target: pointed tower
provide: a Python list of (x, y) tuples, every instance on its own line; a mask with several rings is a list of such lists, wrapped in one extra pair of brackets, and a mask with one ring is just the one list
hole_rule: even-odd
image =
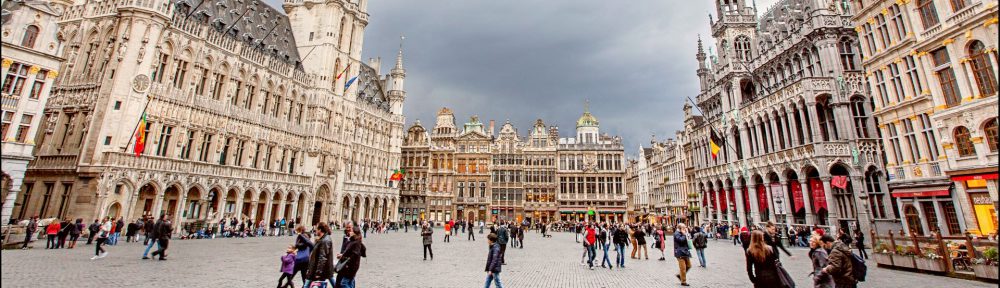
[(401, 36), (399, 50), (397, 54), (395, 66), (390, 71), (388, 82), (389, 86), (388, 95), (392, 113), (396, 115), (402, 115), (403, 104), (406, 97), (406, 92), (404, 87), (405, 77), (405, 70), (403, 66), (403, 40), (405, 37)]
[(706, 63), (706, 55), (703, 47), (703, 43), (699, 34), (697, 42), (698, 48), (697, 52), (696, 57), (698, 61), (699, 65), (697, 72), (700, 82), (700, 87), (702, 92), (708, 91), (709, 85), (709, 72), (710, 72)]
[(320, 75), (318, 87), (331, 89), (335, 94), (342, 95), (346, 81), (357, 74), (363, 63), (361, 59), (364, 32), (368, 22), (367, 1), (292, 0), (285, 0), (282, 6), (287, 15), (299, 54), (303, 56), (302, 63), (307, 73)]

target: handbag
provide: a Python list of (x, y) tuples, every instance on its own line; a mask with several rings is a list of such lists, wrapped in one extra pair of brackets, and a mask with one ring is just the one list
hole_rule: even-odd
[(311, 253), (311, 249), (310, 247), (306, 247), (306, 248), (302, 250), (298, 250), (294, 260), (296, 264), (300, 264), (307, 263), (310, 257)]
[[(780, 261), (776, 259), (775, 264), (778, 276), (779, 279), (783, 288), (794, 288), (795, 284), (790, 275), (783, 267)], [(777, 253), (777, 251), (774, 252)]]
[(349, 257), (344, 257), (340, 259), (340, 261), (335, 265), (334, 270), (334, 272), (339, 273), (343, 270), (347, 263), (349, 259)]
[(324, 281), (314, 281), (310, 283), (309, 288), (326, 288), (327, 286), (327, 281), (323, 280)]

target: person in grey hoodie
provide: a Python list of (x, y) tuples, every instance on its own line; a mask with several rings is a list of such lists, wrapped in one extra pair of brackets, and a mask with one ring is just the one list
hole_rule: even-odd
[(427, 254), (430, 253), (430, 259), (433, 260), (433, 253), (431, 245), (432, 245), (432, 237), (433, 231), (425, 221), (422, 226), (421, 234), (423, 242), (424, 260), (427, 260)]

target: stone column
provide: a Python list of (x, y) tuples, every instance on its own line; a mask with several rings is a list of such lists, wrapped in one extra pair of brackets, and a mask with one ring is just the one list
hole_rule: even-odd
[(790, 148), (795, 147), (801, 144), (798, 140), (798, 129), (796, 129), (795, 118), (796, 120), (796, 113), (795, 115), (796, 110), (786, 109), (786, 113), (785, 117), (786, 117), (789, 129), (788, 133), (789, 141)]
[(207, 216), (207, 211), (206, 206), (205, 208), (207, 200), (203, 199), (199, 199), (197, 203), (198, 209), (198, 214), (195, 219), (205, 220)]
[(824, 189), (825, 198), (827, 202), (829, 219), (833, 225), (833, 221), (840, 219), (839, 211), (837, 208), (837, 204), (833, 195), (830, 182), (832, 178), (831, 176), (821, 177)]
[(182, 224), (184, 219), (185, 219), (184, 214), (184, 210), (186, 199), (186, 193), (182, 193), (178, 192), (178, 201), (175, 205), (175, 215), (172, 215), (173, 219), (174, 227), (174, 234), (181, 233)]
[(815, 216), (813, 212), (811, 194), (812, 190), (810, 186), (807, 178), (802, 178), (798, 180), (803, 196), (803, 203), (805, 214), (805, 220), (807, 225), (811, 225), (816, 223)]
[(807, 107), (806, 108), (811, 117), (807, 117), (807, 123), (808, 121), (812, 131), (811, 135), (812, 135), (813, 142), (819, 142), (823, 139), (821, 134), (821, 130), (819, 126), (818, 118), (818, 114), (815, 103), (806, 102)]
[[(151, 212), (153, 217), (158, 219), (161, 214), (163, 202), (164, 200), (164, 192), (161, 191), (160, 193), (156, 194), (152, 211)], [(131, 215), (123, 215), (126, 217), (131, 217)]]
[(746, 187), (740, 186), (736, 186), (735, 199), (737, 210), (737, 217), (740, 225), (743, 226), (747, 224), (746, 213), (746, 209), (750, 207), (744, 207), (746, 202), (743, 195), (743, 189)]
[(243, 211), (244, 198), (242, 194), (246, 192), (239, 192), (241, 193), (237, 193), (237, 198), (235, 204), (236, 206), (234, 210), (235, 217), (240, 218), (242, 217)]
[(749, 183), (750, 187), (748, 193), (750, 197), (750, 206), (752, 224), (761, 222), (759, 207), (759, 201), (767, 201), (765, 200), (760, 200), (757, 190), (757, 183), (751, 178)]
[(258, 222), (261, 219), (256, 219), (256, 213), (258, 208), (259, 200), (253, 200), (251, 203), (251, 210), (249, 216), (248, 214), (248, 218), (253, 220), (254, 223)]
[(285, 197), (281, 197), (283, 198), (279, 201), (278, 208), (278, 213), (275, 220), (286, 218), (285, 216), (286, 210), (286, 201)]
[(712, 191), (716, 205), (717, 209), (714, 209), (715, 215), (715, 219), (720, 222), (723, 220), (722, 216), (722, 212), (719, 210), (723, 207), (721, 203), (721, 198), (719, 194), (719, 191), (715, 190), (717, 191)]

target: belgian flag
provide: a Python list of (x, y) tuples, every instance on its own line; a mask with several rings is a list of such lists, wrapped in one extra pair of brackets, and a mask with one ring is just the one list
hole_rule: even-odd
[(723, 143), (722, 139), (715, 133), (714, 129), (713, 128), (710, 132), (710, 149), (711, 155), (713, 159), (716, 159)]

